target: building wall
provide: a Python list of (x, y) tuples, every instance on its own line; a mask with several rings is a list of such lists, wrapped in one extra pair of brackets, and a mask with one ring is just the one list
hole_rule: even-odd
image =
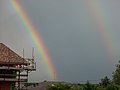
[(9, 82), (0, 82), (0, 90), (11, 90), (11, 83)]

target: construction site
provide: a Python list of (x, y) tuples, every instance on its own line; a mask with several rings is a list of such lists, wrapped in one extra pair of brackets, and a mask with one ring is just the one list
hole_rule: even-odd
[(27, 84), (28, 80), (29, 73), (32, 71), (36, 71), (36, 64), (34, 60), (34, 56), (31, 57), (33, 58), (24, 58), (24, 55), (23, 56), (23, 57), (22, 57), (8, 47), (2, 43), (0, 43), (0, 90), (27, 90), (27, 86), (24, 86)]

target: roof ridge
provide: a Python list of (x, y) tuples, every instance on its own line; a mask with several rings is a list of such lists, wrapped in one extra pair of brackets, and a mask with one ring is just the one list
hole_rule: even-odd
[(27, 61), (19, 55), (11, 49), (4, 44), (2, 43), (0, 43), (0, 62), (6, 62), (19, 63), (23, 63)]

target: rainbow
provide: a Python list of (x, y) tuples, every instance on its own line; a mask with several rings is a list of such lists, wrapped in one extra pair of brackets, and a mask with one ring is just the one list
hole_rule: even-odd
[(11, 6), (12, 11), (13, 9), (17, 17), (20, 21), (21, 22), (23, 27), (24, 27), (24, 31), (25, 29), (29, 34), (32, 40), (36, 46), (40, 54), (41, 57), (42, 55), (42, 61), (43, 59), (46, 65), (46, 67), (48, 71), (48, 75), (50, 75), (50, 79), (55, 80), (57, 79), (57, 75), (55, 67), (52, 61), (50, 56), (49, 55), (47, 50), (41, 38), (38, 34), (37, 30), (36, 29), (32, 23), (32, 22), (25, 11), (25, 10), (21, 5), (19, 1), (20, 0), (5, 0), (7, 1), (4, 3), (9, 3), (6, 5), (10, 5), (8, 6), (9, 8), (9, 10)]
[(109, 21), (107, 17), (107, 12), (106, 14), (105, 10), (102, 9), (103, 7), (101, 3), (103, 3), (99, 0), (85, 0), (85, 4), (89, 13), (90, 13), (90, 17), (91, 15), (93, 19), (97, 26), (97, 29), (100, 34), (104, 44), (106, 45), (108, 55), (109, 55), (111, 59), (115, 59), (116, 58), (115, 53), (116, 55), (116, 49), (114, 43), (114, 38), (112, 36), (112, 30), (109, 24)]

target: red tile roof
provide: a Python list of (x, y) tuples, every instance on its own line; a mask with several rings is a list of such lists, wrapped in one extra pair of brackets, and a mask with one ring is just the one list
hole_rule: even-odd
[(13, 51), (5, 45), (2, 43), (0, 43), (0, 64), (3, 63), (10, 63), (17, 64), (26, 63), (25, 59), (24, 59)]

